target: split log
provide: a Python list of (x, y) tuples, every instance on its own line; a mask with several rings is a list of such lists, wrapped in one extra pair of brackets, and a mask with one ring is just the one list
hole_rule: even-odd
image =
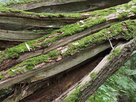
[(27, 12), (19, 10), (16, 10), (8, 8), (2, 7), (4, 8), (0, 9), (1, 13), (0, 14), (0, 27), (1, 29), (14, 30), (21, 30), (41, 28), (58, 28), (67, 24), (75, 23), (77, 21), (82, 20), (89, 17), (89, 16), (94, 17), (101, 16), (105, 16), (110, 14), (114, 12), (116, 12), (116, 10), (121, 8), (124, 7), (127, 9), (127, 5), (128, 5), (128, 8), (132, 6), (127, 4), (125, 4), (121, 6), (118, 6), (102, 10), (98, 11), (99, 12), (95, 11), (90, 13), (54, 13), (56, 14), (50, 13), (37, 13)]
[(10, 7), (19, 9), (24, 10), (26, 10), (34, 12), (76, 12), (91, 11), (93, 10), (105, 8), (117, 5), (124, 3), (126, 3), (130, 1), (130, 0), (117, 1), (111, 0), (62, 0), (64, 1), (56, 0), (51, 1), (49, 0), (45, 0), (47, 1), (42, 0), (37, 2), (33, 1), (28, 3), (22, 3), (10, 5)]
[(64, 102), (85, 102), (88, 98), (91, 95), (103, 84), (105, 80), (109, 77), (116, 71), (130, 58), (132, 53), (136, 50), (136, 42), (134, 39), (130, 41), (129, 42), (119, 46), (116, 48), (107, 56), (98, 64), (96, 68), (92, 71), (85, 77), (80, 81), (73, 87), (68, 91), (62, 95), (62, 96), (55, 100), (55, 101), (59, 102), (63, 101)]
[(68, 24), (75, 23), (77, 21), (82, 20), (88, 17), (90, 15), (86, 15), (78, 13), (68, 13), (70, 14), (62, 13), (53, 14), (51, 13), (37, 13), (27, 12), (19, 10), (13, 10), (8, 8), (2, 7), (4, 8), (0, 9), (1, 13), (0, 14), (0, 27), (1, 29), (18, 30), (37, 29), (35, 28), (60, 28), (60, 27), (65, 25)]
[[(27, 48), (26, 43), (24, 43), (15, 47), (8, 49), (2, 52), (1, 53), (0, 62), (1, 62), (0, 66), (1, 70), (4, 69), (6, 69), (22, 61), (31, 57), (33, 57), (41, 54), (45, 54), (50, 51), (57, 48), (65, 45), (71, 42), (82, 38), (98, 31), (104, 28), (108, 27), (115, 22), (131, 18), (135, 18), (135, 12), (136, 12), (134, 8), (131, 8), (132, 5), (128, 5), (131, 7), (127, 10), (131, 9), (130, 10), (129, 12), (124, 11), (126, 12), (116, 13), (116, 12), (109, 15), (102, 17), (104, 16), (97, 17), (91, 18), (93, 17), (86, 19), (87, 20), (77, 22), (77, 23), (65, 26), (62, 28), (58, 30), (57, 30), (50, 34), (50, 36), (45, 36), (36, 40), (31, 41), (27, 42), (27, 45), (31, 48), (29, 49)], [(31, 49), (31, 52), (28, 51)], [(21, 51), (20, 49), (21, 47)]]
[[(105, 51), (103, 52), (97, 56), (94, 57), (90, 59), (86, 62), (79, 65), (73, 68), (71, 69), (73, 70), (69, 70), (63, 73), (61, 73), (45, 80), (35, 81), (37, 82), (31, 83), (27, 83), (24, 85), (17, 85), (20, 86), (20, 90), (17, 91), (19, 92), (14, 93), (4, 100), (4, 102), (11, 101), (9, 102), (15, 101), (15, 99), (19, 101), (21, 100), (27, 102), (33, 102), (34, 99), (36, 101), (34, 102), (38, 102), (43, 100), (48, 102), (54, 98), (56, 98), (60, 95), (76, 82), (77, 82), (85, 75), (94, 68), (93, 67), (94, 65), (95, 67), (102, 58), (108, 51)], [(38, 97), (33, 96), (37, 94), (38, 94), (39, 93)], [(30, 99), (29, 96), (31, 95), (32, 95)], [(91, 62), (91, 63), (89, 62), (90, 60)], [(41, 90), (42, 87), (42, 92)], [(89, 66), (91, 67), (88, 67)]]
[(96, 56), (77, 66), (73, 68), (72, 69), (72, 70), (65, 71), (64, 73), (61, 73), (45, 80), (41, 80), (33, 83), (28, 83), (24, 85), (17, 85), (20, 86), (21, 92), (19, 89), (17, 93), (14, 93), (9, 96), (9, 97), (4, 100), (5, 102), (9, 101), (12, 102), (13, 99), (13, 102), (18, 98), (18, 101), (23, 102), (33, 102), (33, 99), (36, 102), (47, 101), (45, 102), (54, 101), (52, 100), (58, 97), (69, 88), (74, 84), (80, 80), (87, 74), (91, 71), (93, 70), (93, 69), (101, 60), (111, 49), (107, 49), (109, 50), (104, 51)]
[[(61, 47), (56, 50), (47, 53), (47, 54), (35, 57), (28, 59), (21, 63), (3, 72), (2, 70), (1, 74), (0, 89), (2, 89), (8, 87), (12, 85), (20, 82), (26, 79), (30, 79), (32, 76), (31, 82), (47, 78), (64, 71), (69, 69), (82, 62), (88, 59), (92, 56), (94, 56), (104, 50), (105, 50), (105, 46), (107, 48), (108, 46), (102, 45), (98, 46), (100, 43), (102, 44), (103, 43), (109, 39), (118, 39), (118, 37), (122, 35), (124, 39), (129, 39), (134, 37), (135, 26), (131, 26), (136, 24), (136, 21), (131, 20), (129, 21), (128, 21), (120, 23), (113, 25), (109, 28), (108, 27), (106, 31), (105, 29), (97, 33), (84, 38), (82, 38), (82, 39), (65, 46), (66, 47)], [(130, 35), (129, 36), (124, 34), (126, 33), (131, 29)], [(87, 50), (87, 47), (91, 48), (93, 52), (93, 53)], [(78, 55), (79, 53), (79, 52), (83, 54), (83, 56)], [(109, 34), (109, 31), (112, 31), (112, 35)], [(118, 26), (118, 30), (114, 28)], [(124, 30), (124, 27), (128, 27), (126, 28)], [(98, 47), (98, 49), (97, 50), (97, 45)], [(71, 55), (70, 56), (70, 57), (67, 56)], [(33, 77), (36, 76), (35, 78)], [(94, 45), (95, 43), (95, 47)]]
[[(38, 39), (26, 42), (14, 47), (6, 49), (0, 53), (0, 60), (1, 64), (0, 65), (1, 69), (0, 74), (0, 90), (7, 88), (11, 88), (15, 87), (15, 89), (18, 95), (12, 97), (8, 97), (7, 100), (12, 101), (10, 100), (17, 101), (14, 98), (18, 101), (24, 98), (33, 93), (40, 88), (45, 84), (42, 80), (46, 80), (58, 74), (63, 73), (69, 70), (72, 70), (76, 66), (77, 66), (91, 58), (106, 50), (107, 49), (111, 48), (114, 49), (111, 55), (109, 55), (107, 62), (109, 66), (114, 67), (108, 63), (113, 61), (121, 55), (122, 56), (122, 51), (126, 51), (123, 48), (128, 49), (125, 58), (124, 55), (121, 60), (122, 61), (130, 54), (128, 48), (131, 47), (133, 51), (136, 44), (135, 43), (135, 39), (126, 44), (122, 45), (121, 49), (116, 48), (115, 50), (113, 46), (122, 41), (128, 41), (135, 38), (136, 22), (135, 17), (136, 19), (136, 12), (135, 5), (136, 5), (134, 1), (127, 4), (113, 8), (98, 11), (90, 13), (89, 14), (91, 17), (85, 20), (81, 20), (77, 23), (65, 26), (58, 30), (54, 31), (50, 34), (42, 37)], [(102, 69), (102, 75), (98, 70), (94, 69), (91, 73), (90, 80), (87, 76), (88, 80), (87, 82), (93, 81), (95, 83), (90, 86), (90, 82), (84, 89), (84, 84), (81, 80), (81, 85), (83, 85), (82, 91), (80, 90), (80, 86), (77, 88), (79, 93), (82, 97), (78, 99), (74, 97), (75, 98), (69, 98), (68, 94), (65, 99), (65, 94), (59, 97), (59, 101), (63, 100), (76, 100), (76, 101), (83, 100), (85, 101), (90, 93), (88, 87), (92, 89), (92, 93), (98, 88), (96, 84), (101, 85), (105, 79), (109, 75), (111, 75), (115, 71), (108, 70), (107, 65), (105, 65), (106, 71)], [(8, 14), (12, 17), (21, 17), (28, 18), (34, 14), (25, 15), (26, 12), (15, 10), (7, 9), (11, 12), (9, 14), (4, 8), (4, 13), (2, 10), (1, 14)], [(29, 87), (33, 88), (39, 84), (39, 87), (36, 87), (35, 90), (30, 89), (30, 93), (27, 86), (17, 86), (20, 85), (24, 85), (29, 83)], [(12, 23), (16, 25), (16, 21), (9, 21), (4, 23), (8, 25), (8, 22), (13, 22)], [(128, 46), (127, 48), (124, 48), (131, 43), (133, 42), (132, 46)], [(99, 76), (102, 76), (103, 80), (99, 80)], [(110, 10), (112, 11), (112, 13), (104, 12)], [(52, 18), (60, 18), (53, 15)], [(37, 17), (41, 18), (41, 16), (37, 16), (37, 13), (35, 13)], [(120, 62), (117, 66), (121, 66)], [(9, 89), (9, 93), (13, 94)], [(81, 93), (88, 93), (84, 96), (85, 95)], [(123, 7), (120, 10), (119, 7)], [(46, 17), (44, 14), (44, 20)], [(97, 73), (93, 73), (94, 70)], [(94, 85), (96, 87), (93, 90)], [(12, 33), (13, 35), (13, 30)], [(97, 77), (98, 74), (98, 79)]]

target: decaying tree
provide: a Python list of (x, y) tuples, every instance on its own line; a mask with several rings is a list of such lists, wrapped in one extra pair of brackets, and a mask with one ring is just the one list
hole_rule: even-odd
[[(0, 50), (1, 48), (0, 57), (0, 99), (4, 102), (48, 102), (52, 101), (59, 102), (85, 102), (89, 96), (93, 94), (105, 81), (108, 78), (115, 72), (130, 58), (132, 54), (136, 49), (136, 42), (135, 38), (136, 32), (136, 0), (123, 0), (118, 1), (112, 0), (101, 0), (101, 2), (98, 0), (94, 2), (93, 0), (51, 0), (40, 0), (38, 1), (33, 1), (26, 3), (13, 3), (1, 6), (0, 11)], [(45, 13), (47, 12), (58, 12), (56, 13)], [(37, 12), (43, 12), (41, 13), (35, 13)]]

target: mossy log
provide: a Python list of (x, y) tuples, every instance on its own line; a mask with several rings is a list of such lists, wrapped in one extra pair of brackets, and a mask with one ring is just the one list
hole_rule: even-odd
[[(133, 38), (135, 35), (135, 29), (136, 21), (131, 20), (129, 21), (128, 21), (120, 23), (113, 25), (109, 28), (102, 30), (99, 32), (81, 39), (77, 41), (71, 43), (65, 46), (59, 47), (56, 51), (56, 49), (51, 51), (44, 55), (42, 55), (28, 59), (17, 65), (7, 70), (1, 72), (1, 78), (0, 85), (0, 89), (5, 88), (19, 82), (29, 78), (33, 76), (38, 76), (39, 78), (34, 78), (36, 81), (40, 79), (41, 81), (41, 79), (40, 76), (43, 76), (42, 77), (42, 78), (46, 78), (54, 75), (64, 71), (86, 60), (92, 56), (95, 56), (94, 53), (89, 52), (85, 50), (88, 47), (94, 48), (96, 54), (104, 50), (105, 50), (105, 47), (99, 48), (99, 44), (104, 42), (107, 41), (112, 38), (113, 39), (120, 39), (118, 38), (127, 39), (125, 40)], [(81, 51), (83, 54), (82, 50), (91, 55), (84, 54), (86, 55), (83, 56), (74, 56), (77, 54)], [(131, 28), (131, 31), (128, 36), (128, 32)], [(96, 47), (97, 45), (99, 50), (96, 51), (97, 47)], [(112, 31), (112, 34), (109, 33), (109, 31)], [(117, 27), (118, 27), (118, 29), (114, 29)], [(106, 44), (106, 49), (108, 46)], [(33, 79), (30, 80), (33, 81)], [(40, 75), (39, 77), (39, 75), (40, 72)], [(94, 45), (95, 43), (95, 47)]]
[[(8, 93), (14, 95), (12, 92), (16, 90), (17, 94), (19, 91), (19, 94), (12, 97), (12, 96), (5, 99), (5, 101), (17, 101), (13, 99), (21, 100), (29, 95), (33, 94), (35, 91), (40, 89), (44, 84), (42, 81), (55, 76), (61, 73), (65, 73), (69, 70), (73, 70), (75, 66), (79, 66), (82, 63), (84, 63), (90, 59), (96, 57), (102, 52), (108, 49), (113, 49), (110, 55), (108, 55), (108, 60), (106, 56), (99, 65), (92, 71), (90, 73), (86, 79), (89, 79), (84, 81), (84, 79), (77, 83), (72, 91), (71, 90), (66, 91), (66, 88), (62, 93), (65, 91), (67, 92), (63, 94), (56, 100), (59, 101), (63, 100), (70, 102), (74, 100), (77, 101), (85, 101), (90, 94), (93, 94), (96, 89), (102, 84), (104, 80), (117, 70), (116, 66), (117, 67), (121, 66), (127, 59), (124, 58), (128, 57), (135, 49), (136, 19), (135, 0), (129, 2), (129, 3), (114, 7), (102, 10), (95, 11), (90, 13), (79, 13), (75, 14), (74, 20), (81, 20), (76, 23), (64, 26), (62, 28), (55, 30), (48, 34), (47, 34), (40, 38), (22, 43), (16, 46), (12, 47), (0, 52), (0, 91), (7, 89)], [(6, 8), (0, 13), (7, 16), (15, 17), (19, 18), (19, 17), (36, 19), (39, 18), (41, 19), (50, 18), (49, 15), (52, 15), (51, 19), (57, 18), (69, 17), (73, 19), (73, 14), (72, 16), (68, 16), (64, 14), (66, 16), (61, 17), (55, 14), (45, 14), (44, 13), (42, 17), (41, 14), (35, 13), (24, 12), (16, 10), (11, 10), (10, 8)], [(4, 23), (6, 24), (11, 22), (16, 25), (16, 21), (14, 20), (9, 21)], [(114, 47), (121, 42), (126, 43), (122, 45), (116, 48)], [(102, 66), (101, 64), (106, 58), (107, 63)], [(21, 31), (11, 31), (10, 35), (16, 33)], [(31, 87), (30, 92), (25, 90)], [(33, 88), (38, 85), (40, 87), (37, 87), (32, 91)], [(19, 89), (17, 85), (27, 85), (25, 86), (19, 86)], [(111, 66), (110, 70), (108, 70), (108, 66)], [(89, 83), (87, 84), (81, 82), (83, 81)], [(121, 58), (118, 62), (116, 59)], [(23, 32), (20, 36), (24, 36)], [(30, 30), (27, 32), (29, 33), (32, 31)], [(14, 36), (12, 39), (16, 39)], [(121, 59), (122, 63), (119, 63), (120, 61)], [(83, 17), (84, 20), (80, 19)], [(103, 80), (100, 81), (101, 77)], [(113, 61), (117, 62), (115, 64)], [(128, 43), (125, 42), (131, 41)], [(99, 70), (95, 69), (99, 68)]]
[(26, 10), (34, 12), (76, 12), (91, 11), (93, 10), (105, 8), (117, 5), (131, 1), (129, 0), (117, 1), (113, 0), (55, 0), (51, 1), (45, 0), (47, 1), (40, 0), (42, 1), (35, 2), (23, 3), (10, 5), (10, 7), (19, 9), (24, 10)]
[(43, 31), (37, 31), (39, 30), (35, 31), (18, 31), (4, 30), (0, 30), (0, 40), (7, 41), (15, 41), (22, 42), (34, 39), (39, 38), (47, 34), (48, 34), (48, 30), (46, 31), (47, 30)]
[[(119, 13), (117, 12), (110, 13), (112, 14), (107, 13), (107, 16), (93, 17), (91, 17), (85, 20), (77, 22), (77, 23), (69, 25), (67, 25), (58, 30), (54, 31), (50, 34), (38, 39), (26, 42), (12, 48), (6, 49), (5, 51), (1, 52), (0, 59), (1, 64), (0, 65), (1, 70), (4, 69), (8, 68), (8, 67), (16, 64), (23, 61), (24, 60), (41, 54), (45, 54), (50, 51), (57, 48), (65, 45), (69, 43), (82, 38), (89, 35), (94, 33), (100, 30), (110, 26), (112, 24), (116, 22), (132, 18), (132, 19), (135, 18), (135, 8), (132, 8), (134, 4), (130, 5), (123, 5), (125, 11)], [(28, 50), (28, 45), (31, 48), (29, 49)], [(4, 64), (7, 63), (9, 64)], [(101, 12), (103, 12), (102, 10)], [(10, 63), (11, 62), (13, 63)]]
[(40, 28), (44, 29), (42, 28), (60, 28), (60, 27), (65, 25), (68, 24), (74, 23), (80, 20), (82, 20), (88, 17), (90, 15), (86, 15), (78, 13), (71, 13), (67, 14), (63, 13), (54, 14), (50, 13), (31, 13), (18, 10), (7, 9), (5, 7), (5, 9), (0, 11), (3, 13), (0, 13), (0, 27), (1, 29), (18, 30), (36, 29)]
[(82, 20), (89, 17), (89, 16), (94, 17), (101, 16), (105, 16), (113, 12), (116, 12), (116, 10), (121, 8), (126, 7), (126, 9), (130, 7), (132, 5), (128, 6), (127, 4), (123, 4), (125, 5), (113, 7), (106, 9), (103, 10), (85, 13), (54, 13), (56, 14), (50, 13), (37, 13), (27, 12), (20, 10), (12, 9), (4, 7), (1, 7), (0, 10), (1, 11), (0, 16), (0, 27), (1, 29), (16, 30), (30, 29), (43, 28), (58, 28), (67, 24), (75, 23), (77, 21)]
[(54, 100), (58, 102), (64, 101), (62, 102), (85, 102), (88, 98), (91, 95), (98, 89), (105, 80), (121, 67), (131, 56), (134, 50), (135, 52), (136, 48), (136, 43), (135, 38), (127, 43), (120, 45), (116, 48), (100, 62), (93, 71), (92, 71), (77, 84), (69, 90), (70, 91), (66, 93), (57, 99), (59, 100)]

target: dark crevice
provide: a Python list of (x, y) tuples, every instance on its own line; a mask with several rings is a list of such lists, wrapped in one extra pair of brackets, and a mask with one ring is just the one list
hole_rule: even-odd
[(7, 49), (5, 48), (9, 48), (17, 45), (21, 43), (22, 42), (12, 41), (8, 41), (0, 40), (0, 49), (1, 51)]

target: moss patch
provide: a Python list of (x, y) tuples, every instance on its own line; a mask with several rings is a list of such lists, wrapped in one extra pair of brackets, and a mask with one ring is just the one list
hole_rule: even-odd
[(64, 102), (77, 102), (79, 95), (79, 94), (81, 90), (81, 88), (79, 87), (77, 87), (76, 90), (73, 91), (72, 94), (67, 97), (62, 101)]
[(121, 49), (119, 48), (115, 48), (111, 53), (108, 58), (109, 60), (113, 60), (112, 59), (119, 56), (121, 52)]

